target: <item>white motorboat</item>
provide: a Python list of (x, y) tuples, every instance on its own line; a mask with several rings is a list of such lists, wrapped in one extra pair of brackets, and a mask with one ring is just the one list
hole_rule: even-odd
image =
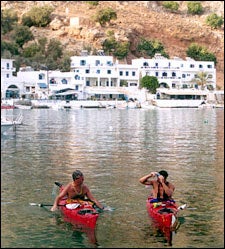
[(34, 108), (30, 105), (25, 105), (15, 104), (15, 106), (14, 104), (15, 108), (20, 109), (30, 109)]

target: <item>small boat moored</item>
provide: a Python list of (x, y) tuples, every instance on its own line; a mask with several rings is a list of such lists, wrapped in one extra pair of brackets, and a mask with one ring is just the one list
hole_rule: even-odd
[(5, 132), (11, 128), (14, 128), (15, 129), (17, 125), (21, 125), (23, 120), (23, 115), (21, 114), (19, 114), (15, 119), (4, 116), (1, 116), (1, 134), (5, 133)]

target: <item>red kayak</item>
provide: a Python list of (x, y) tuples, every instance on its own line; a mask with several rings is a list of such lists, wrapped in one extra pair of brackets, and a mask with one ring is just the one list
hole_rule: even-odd
[(170, 245), (171, 243), (172, 245), (172, 232), (175, 231), (178, 227), (178, 218), (177, 216), (179, 209), (175, 202), (176, 201), (171, 200), (165, 201), (161, 201), (157, 199), (153, 199), (152, 197), (148, 197), (146, 204), (147, 206), (147, 210), (149, 215), (152, 219), (155, 225), (165, 236)]
[[(62, 214), (63, 214), (64, 218), (64, 220), (71, 223), (77, 227), (86, 228), (95, 228), (96, 224), (99, 214), (95, 208), (93, 206), (93, 202), (87, 200), (75, 199), (71, 199), (65, 198), (60, 200), (58, 205)], [(57, 182), (55, 182), (56, 185), (60, 187), (60, 191), (64, 190), (63, 189), (63, 185)]]
[(178, 206), (176, 205), (175, 201), (171, 200), (166, 201), (162, 201), (155, 199), (151, 198), (153, 197), (148, 197), (147, 202), (147, 210), (150, 216), (151, 217), (158, 223), (164, 227), (167, 227), (173, 229), (175, 228), (177, 219)]

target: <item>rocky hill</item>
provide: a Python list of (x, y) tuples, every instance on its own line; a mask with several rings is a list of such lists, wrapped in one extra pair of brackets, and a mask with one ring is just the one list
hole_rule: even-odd
[[(81, 50), (88, 47), (92, 49), (102, 49), (102, 42), (106, 39), (108, 31), (114, 31), (115, 36), (118, 41), (128, 41), (131, 43), (130, 50), (126, 63), (130, 63), (132, 59), (137, 57), (136, 47), (141, 37), (149, 40), (158, 39), (164, 46), (165, 50), (171, 58), (175, 56), (185, 59), (188, 46), (194, 42), (201, 46), (205, 46), (209, 52), (213, 53), (217, 58), (217, 85), (224, 90), (224, 26), (219, 29), (213, 29), (205, 24), (205, 19), (209, 14), (214, 13), (220, 16), (224, 17), (224, 1), (200, 1), (204, 9), (203, 15), (193, 15), (187, 14), (187, 1), (175, 1), (179, 3), (179, 10), (175, 13), (169, 12), (164, 9), (161, 1), (99, 1), (98, 6), (92, 6), (84, 1), (1, 1), (1, 8), (12, 8), (17, 11), (20, 17), (25, 13), (33, 6), (42, 6), (47, 4), (54, 7), (54, 11), (52, 15), (52, 21), (48, 27), (42, 28), (30, 27), (35, 38), (38, 38), (43, 36), (49, 39), (56, 38), (61, 42), (65, 49), (74, 51), (74, 55), (79, 54)], [(97, 23), (93, 21), (93, 17), (99, 10), (108, 7), (113, 8), (117, 14), (117, 19), (112, 21), (109, 25), (102, 27)]]

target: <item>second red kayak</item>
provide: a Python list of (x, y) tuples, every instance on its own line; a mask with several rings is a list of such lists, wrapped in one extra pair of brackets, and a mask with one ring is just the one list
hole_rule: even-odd
[(149, 197), (146, 202), (147, 210), (149, 215), (152, 219), (154, 226), (161, 231), (164, 235), (169, 245), (172, 245), (172, 238), (173, 232), (177, 230), (179, 226), (178, 217), (177, 217), (179, 209), (179, 208), (173, 200), (166, 201), (162, 201)]
[(153, 197), (148, 197), (146, 205), (147, 205), (147, 209), (149, 216), (155, 220), (158, 224), (164, 227), (170, 228), (172, 230), (176, 228), (177, 223), (177, 219), (178, 207), (175, 202), (176, 201), (170, 200), (166, 201), (162, 201), (155, 199), (151, 198)]

